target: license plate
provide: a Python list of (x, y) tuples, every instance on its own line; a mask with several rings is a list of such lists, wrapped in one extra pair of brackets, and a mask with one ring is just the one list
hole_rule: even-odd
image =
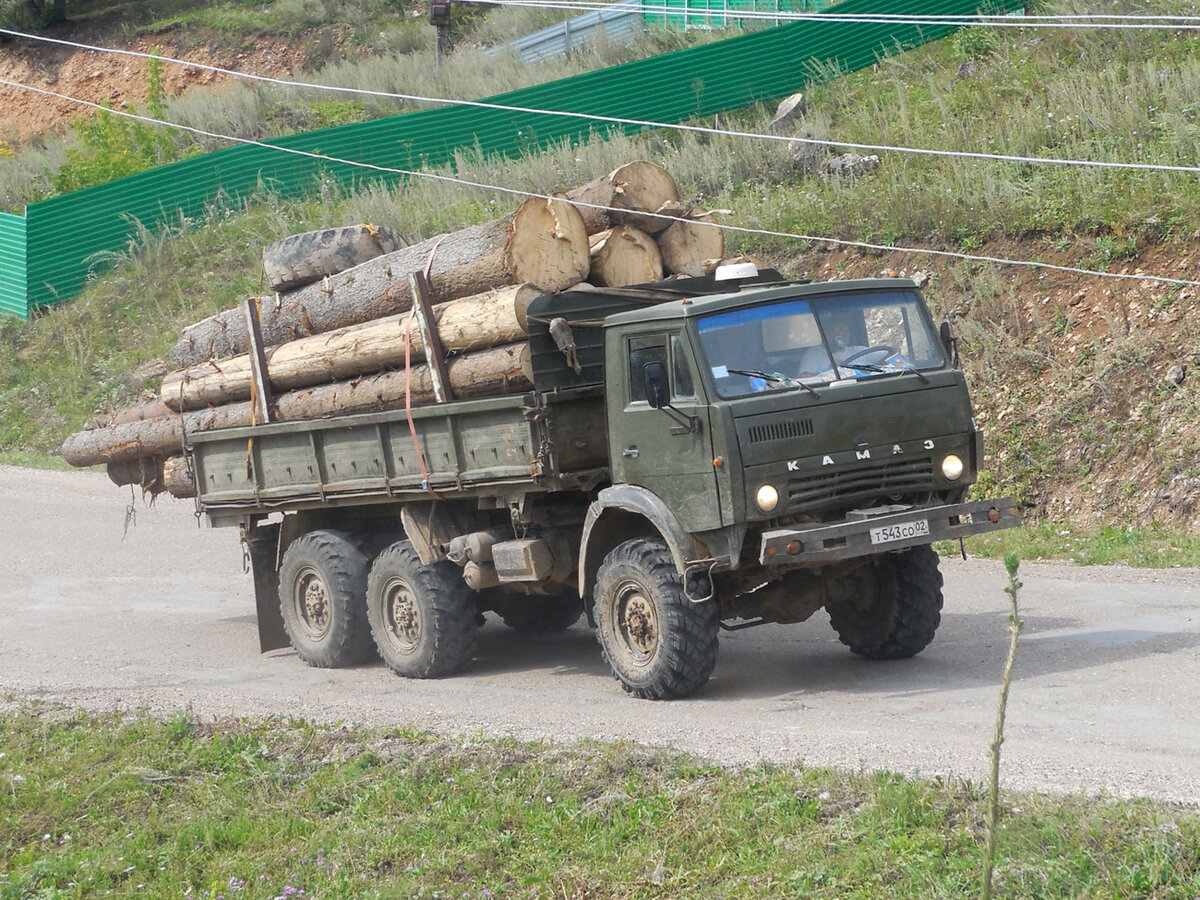
[(918, 520), (898, 524), (873, 528), (869, 530), (870, 539), (872, 544), (883, 544), (923, 536), (928, 536), (930, 532), (928, 520)]

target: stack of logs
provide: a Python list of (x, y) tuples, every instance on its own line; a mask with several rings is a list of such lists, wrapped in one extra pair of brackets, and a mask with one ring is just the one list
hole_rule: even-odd
[[(572, 288), (586, 281), (598, 287), (655, 282), (668, 275), (698, 276), (711, 270), (724, 254), (723, 235), (709, 212), (682, 204), (670, 173), (651, 163), (636, 160), (565, 194), (529, 199), (511, 215), (381, 255), (309, 284), (261, 299), (256, 306), (273, 420), (288, 421), (401, 407), (433, 401), (435, 375), (425, 361), (425, 345), (413, 320), (412, 272), (425, 272), (434, 327), (445, 355), (450, 396), (461, 399), (524, 391), (531, 387), (526, 310), (535, 297)], [(252, 331), (242, 308), (223, 312), (185, 328), (171, 355), (181, 368), (164, 378), (158, 398), (111, 414), (65, 440), (60, 451), (75, 466), (105, 465), (117, 485), (135, 484), (152, 493), (166, 491), (177, 497), (194, 497), (195, 487), (183, 446), (189, 433), (261, 423), (261, 398), (253, 398)]]

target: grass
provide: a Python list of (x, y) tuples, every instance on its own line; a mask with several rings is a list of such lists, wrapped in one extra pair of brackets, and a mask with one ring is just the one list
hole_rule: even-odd
[[(918, 780), (887, 772), (851, 774), (797, 767), (759, 766), (736, 771), (625, 744), (592, 743), (568, 747), (466, 737), (449, 740), (409, 730), (371, 730), (272, 720), (201, 723), (182, 715), (166, 721), (81, 715), (29, 706), (0, 715), (0, 897), (78, 897), (104, 894), (199, 898), (542, 897), (957, 897), (973, 893), (981, 875), (985, 793), (971, 784)], [(1007, 795), (996, 857), (997, 894), (1023, 897), (1192, 898), (1200, 891), (1200, 820), (1194, 811), (1160, 803)]]
[[(1142, 568), (1200, 567), (1200, 537), (1177, 530), (1154, 526), (1145, 527), (1105, 526), (1090, 529), (1064, 522), (1042, 522), (1028, 524), (1022, 528), (977, 535), (964, 539), (968, 554), (991, 559), (1002, 559), (1013, 552), (1024, 561), (1064, 560), (1080, 565), (1119, 565)], [(946, 542), (937, 546), (942, 555), (958, 554), (958, 543)]]

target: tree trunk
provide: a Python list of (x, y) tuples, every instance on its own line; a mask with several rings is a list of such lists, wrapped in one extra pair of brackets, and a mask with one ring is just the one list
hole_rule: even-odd
[(174, 497), (183, 499), (196, 497), (196, 489), (193, 474), (187, 460), (180, 456), (173, 456), (163, 460), (161, 482), (166, 491)]
[(118, 486), (137, 485), (143, 490), (156, 494), (163, 490), (162, 477), (162, 459), (157, 457), (144, 457), (131, 460), (110, 463), (107, 467), (107, 473), (111, 481)]
[(591, 237), (591, 268), (589, 278), (594, 285), (615, 287), (661, 281), (663, 277), (663, 265), (660, 251), (653, 238), (638, 229), (628, 226), (618, 226)]
[(552, 199), (530, 198), (514, 214), (510, 238), (504, 250), (505, 267), (514, 277), (507, 281), (492, 282), (493, 285), (527, 281), (545, 292), (558, 291), (585, 280), (589, 270), (589, 249), (587, 232), (580, 213), (562, 194), (555, 194)]
[[(104, 415), (95, 417), (87, 427), (90, 430), (129, 422), (162, 417), (171, 414), (172, 410), (159, 397), (136, 405), (116, 410)], [(121, 482), (121, 484), (128, 484), (133, 482)]]
[[(586, 234), (577, 210), (564, 199), (548, 200), (533, 198), (512, 215), (426, 241), (374, 259), (322, 281), (261, 302), (260, 315), (264, 345), (269, 346), (406, 311), (411, 305), (408, 275), (429, 265), (432, 301), (445, 301), (475, 294), (506, 284), (529, 283), (546, 292), (556, 292), (587, 278), (588, 267)], [(228, 310), (185, 328), (171, 355), (184, 367), (208, 360), (238, 355), (248, 350), (245, 323), (239, 310)]]
[(177, 498), (191, 498), (196, 495), (193, 475), (186, 459), (182, 456), (172, 456), (165, 458), (146, 458), (111, 463), (106, 467), (110, 478), (117, 486), (138, 485), (142, 491), (155, 495), (166, 492)]
[[(416, 322), (409, 325), (409, 312), (286, 343), (267, 352), (269, 379), (273, 388), (280, 391), (338, 380), (405, 364), (405, 330), (411, 335), (411, 360), (415, 363), (425, 359), (425, 348)], [(525, 315), (529, 304), (542, 292), (528, 284), (502, 288), (434, 306), (434, 319), (443, 349), (450, 354), (524, 340), (528, 333)], [(161, 388), (161, 400), (173, 409), (195, 409), (249, 398), (252, 378), (249, 354), (223, 361), (206, 363), (166, 376)]]
[[(185, 434), (252, 425), (252, 406), (245, 401), (212, 408), (80, 432), (65, 440), (59, 452), (69, 464), (80, 467), (162, 457), (182, 450)], [(397, 408), (404, 406), (406, 373), (402, 370), (381, 373), (367, 378), (307, 388), (279, 395), (276, 399), (276, 418), (282, 422)], [(532, 387), (532, 373), (527, 342), (497, 347), (456, 358), (449, 363), (450, 385), (457, 399), (491, 396), (525, 391)], [(411, 396), (413, 405), (423, 405), (433, 401), (432, 383), (426, 365), (411, 368)]]
[(673, 177), (665, 169), (646, 161), (634, 161), (621, 166), (609, 173), (568, 192), (567, 198), (577, 204), (589, 234), (594, 234), (618, 225), (629, 225), (650, 234), (658, 234), (670, 224), (669, 220), (637, 214), (673, 209), (680, 199)]
[(724, 232), (715, 226), (712, 214), (705, 210), (693, 209), (686, 218), (673, 223), (657, 238), (662, 257), (664, 271), (668, 273), (689, 276), (705, 275), (724, 256)]

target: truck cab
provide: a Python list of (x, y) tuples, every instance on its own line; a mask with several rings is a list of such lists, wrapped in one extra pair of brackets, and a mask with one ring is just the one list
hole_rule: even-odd
[[(811, 284), (779, 281), (754, 273), (708, 292), (605, 319), (606, 405), (612, 484), (600, 492), (585, 525), (580, 584), (585, 596), (594, 594), (596, 616), (614, 669), (650, 652), (644, 637), (640, 647), (625, 619), (631, 616), (604, 577), (605, 558), (627, 542), (630, 528), (643, 528), (635, 540), (675, 566), (684, 613), (707, 603), (721, 622), (744, 620), (738, 625), (801, 621), (825, 606), (844, 642), (861, 655), (885, 659), (913, 655), (931, 640), (940, 618), (941, 580), (930, 542), (1016, 525), (1020, 517), (1012, 500), (965, 502), (983, 459), (982, 435), (975, 425), (964, 376), (955, 364), (947, 329), (936, 329), (915, 282), (894, 278)], [(690, 652), (701, 657), (713, 624), (697, 621), (690, 629), (702, 635)], [(642, 617), (660, 624), (671, 617), (666, 609)], [(656, 688), (636, 685), (633, 691), (653, 695)]]

